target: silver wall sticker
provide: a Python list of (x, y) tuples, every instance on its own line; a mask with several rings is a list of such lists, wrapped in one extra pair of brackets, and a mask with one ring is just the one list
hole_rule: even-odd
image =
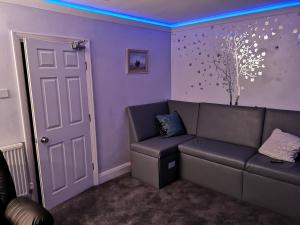
[[(222, 92), (230, 104), (234, 105), (242, 104), (243, 98), (248, 99), (248, 94), (255, 95), (252, 90), (264, 90), (264, 85), (275, 85), (275, 82), (282, 82), (284, 74), (286, 73), (287, 68), (283, 66), (279, 67), (280, 63), (288, 58), (281, 56), (284, 51), (286, 55), (295, 50), (295, 46), (300, 46), (300, 24), (297, 19), (300, 13), (291, 13), (290, 17), (285, 14), (256, 19), (242, 21), (234, 24), (230, 23), (217, 24), (205, 27), (197, 27), (189, 30), (179, 31), (174, 31), (174, 35), (172, 35), (172, 56), (174, 60), (172, 76), (178, 81), (175, 87), (183, 91), (178, 91), (187, 96), (192, 96), (192, 100), (206, 96), (221, 95)], [(273, 71), (276, 66), (276, 71)]]

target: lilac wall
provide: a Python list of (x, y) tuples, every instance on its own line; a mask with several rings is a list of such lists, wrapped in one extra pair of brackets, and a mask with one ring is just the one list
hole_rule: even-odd
[[(93, 64), (97, 72), (94, 72), (94, 83), (97, 124), (98, 140), (100, 151), (100, 162), (101, 170), (111, 168), (129, 160), (129, 154), (128, 125), (127, 116), (125, 109), (128, 105), (143, 104), (170, 98), (170, 64), (170, 34), (165, 32), (154, 31), (117, 25), (104, 26), (103, 23), (98, 23), (97, 34), (99, 41), (95, 41), (92, 47), (94, 51), (93, 58)], [(124, 73), (125, 69), (125, 48), (145, 49), (149, 49), (149, 74), (139, 75), (127, 75)], [(115, 43), (108, 46), (107, 43)]]
[[(17, 142), (24, 141), (18, 92), (17, 80), (14, 65), (13, 53), (10, 30), (29, 32), (43, 34), (83, 37), (91, 40), (94, 87), (94, 96), (97, 132), (98, 150), (100, 172), (112, 168), (129, 161), (129, 151), (128, 128), (125, 106), (159, 101), (170, 97), (170, 34), (166, 32), (106, 22), (73, 16), (3, 3), (0, 4), (0, 89), (7, 88), (10, 92), (10, 99), (0, 99), (0, 146)], [(148, 49), (150, 56), (149, 74), (143, 75), (125, 75), (125, 52), (126, 48)]]
[[(239, 62), (241, 67), (248, 62), (252, 54), (254, 58), (261, 57), (262, 60), (253, 68), (246, 73), (240, 74), (239, 79), (239, 85), (241, 92), (239, 100), (239, 105), (262, 106), (276, 108), (300, 110), (299, 98), (300, 94), (300, 79), (299, 72), (300, 68), (299, 64), (300, 60), (300, 7), (278, 12), (278, 11), (267, 12), (268, 14), (258, 14), (245, 17), (217, 21), (213, 23), (202, 25), (200, 24), (196, 26), (184, 29), (177, 29), (172, 32), (172, 76), (172, 99), (201, 102), (199, 101), (222, 103), (229, 104), (229, 99), (228, 86), (221, 71), (217, 69), (214, 63), (218, 58), (218, 53), (221, 57), (227, 48), (226, 43), (226, 37), (232, 38), (234, 33), (241, 34), (247, 33), (243, 41), (244, 49), (249, 46), (247, 57)], [(231, 68), (231, 74), (235, 74), (235, 70)], [(237, 95), (237, 87), (234, 94)]]

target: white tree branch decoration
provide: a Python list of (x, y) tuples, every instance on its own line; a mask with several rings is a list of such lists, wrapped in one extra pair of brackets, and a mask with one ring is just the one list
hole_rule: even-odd
[[(261, 69), (266, 67), (263, 63), (266, 52), (258, 49), (258, 44), (255, 40), (251, 41), (250, 36), (248, 32), (246, 32), (239, 34), (236, 32), (232, 32), (227, 35), (223, 37), (223, 40), (221, 44), (221, 53), (218, 53), (217, 58), (213, 58), (213, 62), (215, 67), (219, 74), (219, 77), (223, 78), (224, 84), (227, 88), (226, 90), (230, 96), (230, 105), (232, 105), (233, 100), (233, 96), (235, 96), (234, 104), (238, 106), (239, 99), (241, 94), (241, 90), (240, 79), (243, 78), (252, 82), (254, 82), (257, 77), (262, 75)], [(251, 34), (253, 38), (256, 34)]]

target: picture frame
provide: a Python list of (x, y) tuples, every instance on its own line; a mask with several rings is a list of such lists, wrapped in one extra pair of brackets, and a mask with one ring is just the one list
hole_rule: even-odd
[(127, 49), (126, 52), (126, 70), (127, 74), (143, 74), (148, 73), (148, 50), (129, 49)]

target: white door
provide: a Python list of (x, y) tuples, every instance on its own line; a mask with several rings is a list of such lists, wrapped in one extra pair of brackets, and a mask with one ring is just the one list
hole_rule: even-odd
[(71, 44), (65, 43), (50, 42), (29, 38), (25, 38), (25, 51), (33, 119), (40, 179), (43, 203), (46, 208), (52, 208), (70, 198), (83, 191), (93, 185), (93, 180), (90, 127), (90, 122), (88, 108), (88, 103), (86, 73), (84, 50), (76, 51), (71, 48)]

